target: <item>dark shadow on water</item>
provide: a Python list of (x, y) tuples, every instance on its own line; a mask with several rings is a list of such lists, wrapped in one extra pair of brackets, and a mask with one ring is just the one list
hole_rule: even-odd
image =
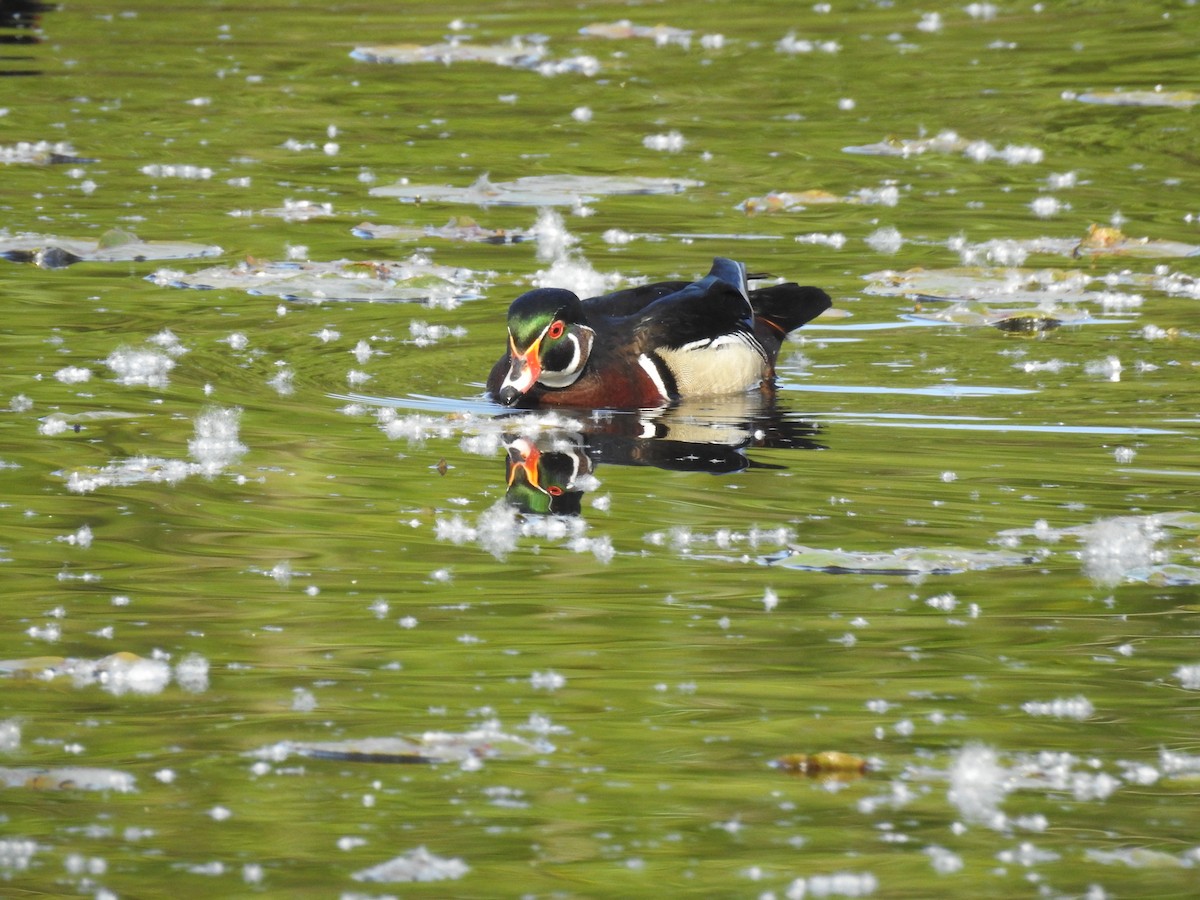
[(783, 410), (774, 402), (756, 393), (712, 400), (681, 402), (657, 411), (558, 413), (567, 420), (561, 428), (540, 432), (504, 435), (506, 500), (526, 513), (572, 515), (579, 514), (583, 496), (595, 483), (592, 473), (599, 464), (657, 467), (666, 470), (726, 475), (752, 468), (784, 468), (754, 460), (746, 451), (760, 448), (825, 449), (816, 439), (821, 426)]

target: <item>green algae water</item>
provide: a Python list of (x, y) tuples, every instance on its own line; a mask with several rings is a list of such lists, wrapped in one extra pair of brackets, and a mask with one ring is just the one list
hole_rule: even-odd
[[(0, 687), (0, 894), (96, 897), (1194, 897), (1200, 850), (1199, 448), (1200, 199), (1196, 10), (1191, 3), (479, 3), (189, 5), (132, 2), (115, 6), (0, 3)], [(483, 379), (504, 348), (507, 304), (536, 284), (590, 292), (706, 273), (715, 255), (744, 260), (752, 273), (823, 287), (836, 309), (795, 333), (780, 355), (777, 397), (720, 398), (657, 411), (511, 414), (483, 397)], [(555, 503), (521, 485), (535, 464)]]

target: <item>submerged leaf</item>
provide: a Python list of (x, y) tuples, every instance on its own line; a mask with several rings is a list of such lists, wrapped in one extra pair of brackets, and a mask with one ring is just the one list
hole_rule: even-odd
[(690, 42), (693, 31), (660, 24), (652, 26), (635, 25), (628, 18), (611, 23), (594, 23), (580, 28), (579, 33), (585, 36), (613, 39), (647, 38), (653, 40), (660, 46), (669, 43), (674, 43), (686, 47)]
[(130, 232), (113, 228), (94, 240), (34, 234), (0, 235), (0, 256), (15, 262), (28, 262), (47, 269), (56, 269), (80, 262), (122, 262), (152, 260), (170, 260), (219, 256), (224, 252), (221, 247), (180, 241), (145, 241)]
[(563, 175), (527, 176), (508, 182), (491, 182), (485, 173), (468, 187), (444, 185), (415, 185), (404, 183), (370, 189), (371, 196), (391, 196), (406, 202), (443, 202), (487, 205), (572, 206), (607, 195), (639, 195), (679, 193), (689, 188), (701, 186), (703, 182), (680, 178)]
[(824, 777), (848, 780), (859, 777), (870, 771), (866, 759), (840, 751), (822, 751), (814, 754), (795, 753), (782, 756), (772, 761), (772, 766), (783, 771), (815, 777)]
[(970, 550), (957, 548), (904, 548), (887, 553), (855, 552), (838, 549), (830, 550), (795, 545), (783, 553), (766, 561), (787, 568), (819, 571), (834, 574), (917, 575), (938, 575), (1030, 564), (1034, 561), (1027, 555), (1003, 551)]
[(1076, 101), (1090, 104), (1123, 106), (1162, 107), (1188, 108), (1200, 104), (1200, 92), (1185, 90), (1179, 91), (1135, 90), (1133, 91), (1101, 91), (1087, 92), (1073, 96)]
[(19, 142), (13, 145), (0, 145), (0, 163), (7, 164), (21, 163), (39, 165), (71, 164), (76, 165), (96, 162), (96, 159), (78, 156), (70, 145), (64, 142), (37, 141), (39, 142)]
[(240, 289), (256, 295), (269, 295), (291, 300), (316, 303), (328, 301), (425, 302), (435, 305), (454, 306), (460, 301), (478, 298), (485, 284), (484, 275), (462, 268), (437, 265), (418, 255), (405, 260), (306, 262), (248, 260), (231, 267), (211, 267), (191, 274), (161, 269), (147, 278), (160, 286), (197, 289)]
[(132, 775), (115, 769), (80, 767), (41, 768), (37, 767), (0, 767), (0, 787), (21, 788), (36, 790), (87, 790), (91, 791), (112, 790), (122, 793), (136, 792), (136, 782)]
[(504, 733), (497, 728), (486, 727), (461, 733), (431, 732), (412, 737), (385, 737), (354, 739), (343, 741), (285, 741), (259, 749), (253, 755), (274, 761), (284, 761), (292, 755), (360, 763), (427, 764), (450, 762), (468, 764), (498, 756), (516, 756), (553, 751), (553, 747), (545, 742), (532, 743), (522, 738)]
[(532, 68), (544, 57), (545, 51), (542, 45), (526, 44), (514, 39), (510, 44), (496, 45), (483, 45), (457, 42), (426, 45), (413, 44), (375, 45), (356, 47), (350, 54), (352, 58), (363, 62), (401, 64), (438, 63), (446, 65), (463, 62), (486, 62), (508, 67)]
[(408, 241), (435, 238), (457, 241), (497, 244), (519, 243), (528, 239), (524, 231), (520, 229), (490, 229), (482, 226), (468, 216), (453, 217), (443, 226), (380, 225), (364, 222), (352, 229), (352, 233), (359, 237), (369, 239), (384, 239)]
[(445, 65), (480, 62), (495, 64), (503, 67), (534, 71), (544, 75), (571, 73), (592, 76), (599, 72), (600, 64), (593, 56), (577, 56), (561, 59), (552, 59), (546, 56), (545, 47), (540, 43), (524, 43), (519, 38), (502, 45), (483, 45), (460, 42), (449, 42), (430, 45), (407, 44), (364, 46), (355, 48), (350, 54), (353, 59), (367, 63), (412, 64), (434, 63)]

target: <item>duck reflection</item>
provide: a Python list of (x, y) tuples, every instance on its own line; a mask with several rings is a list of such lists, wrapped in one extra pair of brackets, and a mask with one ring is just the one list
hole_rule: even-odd
[(530, 434), (505, 434), (506, 500), (522, 512), (549, 515), (579, 515), (584, 494), (598, 484), (592, 473), (599, 464), (650, 466), (668, 470), (728, 474), (751, 468), (783, 468), (755, 460), (745, 452), (752, 448), (824, 449), (816, 439), (820, 426), (780, 410), (773, 400), (758, 393), (698, 401), (681, 401), (662, 410), (648, 411), (557, 414), (571, 420), (562, 427)]
[[(57, 8), (54, 4), (39, 2), (39, 0), (0, 0), (0, 45), (21, 45), (26, 46), (40, 43), (43, 39), (39, 32), (41, 14)], [(9, 76), (22, 76), (41, 74), (39, 69), (7, 68), (8, 61), (29, 62), (34, 57), (2, 53), (0, 57), (0, 77)]]

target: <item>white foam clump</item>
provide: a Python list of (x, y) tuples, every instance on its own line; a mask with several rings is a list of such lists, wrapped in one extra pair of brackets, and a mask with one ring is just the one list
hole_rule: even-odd
[(104, 362), (115, 374), (117, 383), (128, 386), (141, 385), (158, 388), (165, 387), (168, 381), (168, 374), (175, 366), (175, 361), (165, 353), (143, 349), (121, 348), (111, 353)]
[(963, 150), (964, 155), (977, 162), (981, 162), (997, 159), (1003, 160), (1010, 165), (1029, 164), (1037, 164), (1042, 162), (1044, 158), (1044, 151), (1040, 148), (1032, 146), (1008, 145), (1002, 149), (998, 149), (989, 142), (982, 140), (977, 140), (968, 143)]
[(432, 345), (445, 338), (450, 337), (461, 338), (467, 334), (467, 328), (460, 326), (432, 325), (422, 321), (411, 321), (409, 327), (413, 345), (420, 347)]
[(83, 367), (68, 366), (58, 370), (54, 374), (55, 379), (64, 384), (76, 384), (86, 382), (90, 379), (92, 373), (90, 369)]
[(1108, 586), (1116, 585), (1132, 574), (1164, 561), (1166, 555), (1155, 548), (1164, 533), (1154, 516), (1141, 517), (1117, 517), (1099, 520), (1091, 524), (1083, 533), (1085, 544), (1082, 554), (1083, 572), (1098, 584)]
[(943, 847), (936, 845), (929, 845), (924, 852), (929, 856), (932, 867), (939, 874), (952, 874), (961, 870), (964, 864), (961, 856)]
[(437, 856), (429, 851), (422, 845), (393, 859), (353, 874), (353, 878), (358, 881), (391, 883), (389, 882), (429, 882), (459, 879), (469, 871), (469, 866), (459, 858), (446, 858)]
[(1191, 690), (1200, 690), (1200, 664), (1192, 664), (1179, 667), (1174, 673), (1183, 688)]
[(995, 19), (999, 10), (995, 4), (986, 2), (973, 2), (964, 7), (964, 10), (970, 17), (978, 20), (987, 21)]
[(839, 52), (842, 47), (835, 41), (813, 41), (797, 38), (794, 32), (790, 32), (783, 38), (776, 43), (775, 48), (777, 52), (785, 53), (791, 55), (811, 53), (817, 51), (833, 54)]
[(443, 541), (448, 541), (456, 545), (476, 542), (498, 559), (502, 560), (516, 548), (519, 528), (515, 510), (500, 501), (482, 514), (474, 527), (459, 513), (446, 518), (438, 518), (435, 522), (435, 539)]
[(380, 410), (378, 417), (379, 427), (389, 439), (406, 439), (413, 443), (419, 443), (431, 438), (449, 438), (453, 436), (457, 426), (447, 419), (424, 414), (416, 414), (399, 417), (391, 407)]
[(999, 762), (995, 750), (985, 745), (972, 744), (963, 748), (957, 753), (951, 766), (948, 799), (967, 821), (980, 823), (996, 828), (1003, 827), (1005, 816), (998, 806), (1010, 790), (1009, 773)]
[(1111, 382), (1120, 382), (1123, 367), (1118, 357), (1114, 355), (1110, 355), (1103, 360), (1088, 362), (1085, 366), (1085, 372), (1090, 375), (1102, 376)]
[(207, 690), (209, 685), (209, 661), (198, 653), (190, 653), (176, 664), (174, 671), (176, 681), (182, 689), (190, 693), (201, 693)]
[(94, 536), (93, 532), (89, 525), (83, 524), (78, 530), (71, 534), (58, 537), (57, 540), (64, 542), (73, 546), (78, 546), (85, 549), (90, 548), (93, 542)]
[(561, 214), (555, 210), (547, 208), (540, 211), (537, 219), (528, 232), (536, 242), (536, 255), (539, 260), (548, 262), (566, 258), (570, 249), (578, 243), (578, 239), (569, 232)]
[(1144, 297), (1139, 294), (1130, 294), (1117, 291), (1102, 291), (1096, 296), (1095, 300), (1100, 303), (1103, 310), (1107, 312), (1120, 312), (1141, 307), (1144, 303)]
[(548, 77), (563, 74), (579, 74), (589, 77), (593, 77), (600, 71), (601, 65), (598, 59), (593, 56), (580, 54), (561, 60), (547, 60), (539, 63), (536, 69), (538, 73)]
[(64, 416), (58, 415), (52, 415), (46, 417), (39, 422), (38, 429), (39, 434), (45, 436), (55, 436), (67, 432), (72, 427)]
[(1070, 205), (1062, 202), (1052, 196), (1042, 196), (1034, 199), (1029, 205), (1030, 208), (1035, 215), (1040, 218), (1048, 218), (1066, 210), (1070, 209)]
[(206, 166), (161, 164), (150, 164), (139, 168), (140, 172), (151, 177), (161, 177), (178, 178), (190, 180), (210, 180), (214, 174), (212, 169)]
[(607, 244), (614, 245), (624, 245), (632, 242), (637, 239), (637, 235), (618, 228), (611, 228), (604, 231), (601, 236), (602, 240)]
[(146, 482), (164, 482), (172, 485), (198, 473), (212, 478), (237, 459), (249, 449), (238, 440), (240, 409), (213, 407), (201, 413), (196, 419), (194, 436), (188, 443), (188, 450), (195, 462), (183, 459), (142, 456), (117, 461), (97, 469), (88, 469), (71, 472), (67, 478), (67, 489), (76, 493), (89, 493), (103, 487), (114, 485), (130, 485)]
[(555, 287), (570, 290), (582, 298), (594, 297), (615, 290), (622, 278), (615, 274), (603, 274), (596, 271), (586, 260), (562, 257), (554, 260), (549, 269), (538, 271), (531, 280), (535, 287)]
[(1056, 359), (1052, 359), (1045, 361), (1026, 361), (1015, 363), (1013, 367), (1028, 373), (1047, 372), (1056, 374), (1072, 364)]
[(866, 237), (865, 241), (871, 248), (880, 253), (893, 254), (899, 251), (903, 244), (903, 238), (901, 234), (896, 228), (888, 226), (878, 229)]
[(203, 412), (195, 421), (195, 436), (188, 443), (189, 454), (195, 459), (204, 475), (215, 475), (249, 450), (239, 439), (239, 425), (241, 410), (237, 408), (224, 408), (216, 407)]
[(667, 133), (647, 135), (642, 139), (643, 146), (652, 150), (664, 152), (679, 152), (686, 146), (687, 140), (680, 132), (673, 130)]
[(571, 117), (576, 121), (582, 123), (586, 123), (591, 121), (593, 117), (593, 112), (588, 106), (579, 106), (572, 110)]
[(925, 600), (925, 604), (930, 607), (945, 612), (951, 612), (957, 607), (958, 601), (954, 594), (948, 592), (943, 594), (932, 597)]
[(1021, 705), (1021, 709), (1029, 715), (1037, 717), (1050, 717), (1058, 719), (1072, 719), (1078, 721), (1083, 721), (1092, 717), (1095, 711), (1093, 704), (1085, 697), (1081, 695), (1067, 698), (1058, 698), (1048, 701), (1029, 701)]
[(23, 838), (7, 837), (0, 840), (0, 869), (7, 874), (27, 870), (33, 857), (40, 848), (34, 840)]
[(764, 529), (755, 527), (743, 532), (722, 528), (709, 533), (692, 530), (677, 526), (666, 531), (650, 532), (643, 537), (646, 542), (658, 546), (668, 545), (680, 552), (687, 552), (694, 546), (710, 546), (723, 550), (734, 549), (743, 544), (754, 550), (758, 550), (761, 546), (786, 546), (795, 539), (795, 531), (785, 526)]
[(566, 685), (567, 679), (560, 674), (551, 670), (544, 672), (533, 672), (529, 680), (532, 688), (539, 690), (543, 690), (554, 691), (560, 689)]
[(0, 721), (0, 751), (5, 752), (10, 752), (14, 751), (20, 747), (21, 739), (21, 727), (19, 722), (13, 718), (8, 720)]
[(290, 396), (294, 391), (294, 383), (295, 371), (285, 366), (281, 366), (276, 374), (267, 380), (267, 385), (277, 392), (281, 396)]
[(588, 525), (580, 518), (557, 516), (538, 516), (522, 517), (502, 499), (480, 515), (473, 526), (461, 513), (437, 518), (435, 522), (435, 539), (461, 545), (474, 542), (501, 561), (517, 548), (518, 538), (529, 537), (566, 542), (566, 547), (576, 553), (590, 552), (601, 562), (609, 563), (616, 554), (608, 537), (589, 538), (585, 534)]
[(878, 188), (861, 188), (850, 195), (860, 202), (867, 205), (882, 205), (892, 207), (898, 205), (899, 197), (899, 188), (893, 184), (886, 184)]
[(862, 897), (869, 896), (875, 892), (878, 886), (877, 878), (871, 873), (840, 872), (828, 875), (820, 874), (797, 878), (787, 888), (784, 896), (789, 900), (804, 900), (808, 897)]
[(841, 249), (846, 243), (846, 238), (844, 234), (838, 233), (808, 233), (795, 236), (795, 241), (801, 243), (830, 246), (835, 249)]
[(171, 672), (169, 665), (162, 659), (146, 658), (126, 653), (117, 653), (97, 660), (79, 659), (67, 659), (59, 668), (48, 670), (44, 677), (51, 679), (60, 674), (69, 675), (75, 687), (80, 688), (98, 684), (106, 691), (116, 696), (128, 694), (151, 695), (161, 693), (170, 682)]
[(929, 12), (923, 14), (915, 27), (919, 30), (928, 33), (934, 33), (942, 30), (943, 24), (941, 14), (937, 12)]

